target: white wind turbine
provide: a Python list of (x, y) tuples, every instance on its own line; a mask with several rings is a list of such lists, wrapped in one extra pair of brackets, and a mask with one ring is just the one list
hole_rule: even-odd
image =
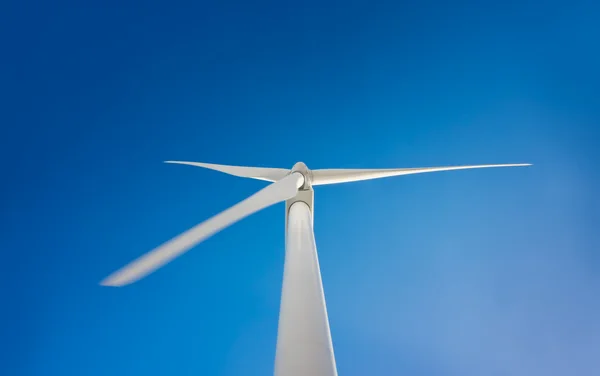
[(192, 162), (168, 161), (166, 163), (182, 164), (207, 168), (242, 177), (268, 181), (273, 183), (244, 200), (174, 238), (113, 273), (100, 283), (106, 286), (123, 286), (137, 281), (217, 232), (254, 213), (279, 202), (286, 201), (286, 245), (282, 293), (281, 298), (274, 372), (275, 376), (335, 376), (337, 373), (313, 230), (313, 186), (360, 181), (402, 175), (430, 172), (493, 167), (529, 166), (531, 164), (510, 164), (390, 169), (331, 169), (309, 170), (303, 162), (296, 163), (292, 169), (245, 167)]

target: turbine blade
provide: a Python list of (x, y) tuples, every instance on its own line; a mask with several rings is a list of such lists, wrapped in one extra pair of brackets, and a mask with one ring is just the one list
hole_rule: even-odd
[(174, 238), (137, 259), (104, 279), (100, 284), (107, 286), (122, 286), (136, 281), (149, 274), (212, 235), (221, 230), (250, 215), (267, 207), (295, 196), (304, 182), (304, 177), (298, 173), (293, 173), (264, 188), (253, 195), (233, 206)]
[(421, 173), (443, 171), (469, 169), (482, 168), (503, 167), (529, 166), (532, 164), (496, 164), (494, 165), (482, 165), (460, 166), (435, 167), (417, 168), (383, 169), (321, 169), (312, 171), (312, 186), (321, 185), (361, 181), (396, 176)]
[(165, 163), (187, 165), (206, 168), (218, 171), (235, 176), (273, 182), (280, 180), (288, 174), (290, 170), (278, 168), (271, 168), (251, 167), (224, 165), (196, 162), (178, 161), (165, 161)]

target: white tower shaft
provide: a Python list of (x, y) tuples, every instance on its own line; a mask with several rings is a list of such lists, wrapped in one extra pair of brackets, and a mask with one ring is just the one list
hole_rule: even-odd
[(322, 283), (312, 223), (312, 214), (308, 205), (300, 200), (291, 205), (288, 215), (283, 285), (282, 291), (275, 362), (275, 376), (337, 376), (337, 373)]

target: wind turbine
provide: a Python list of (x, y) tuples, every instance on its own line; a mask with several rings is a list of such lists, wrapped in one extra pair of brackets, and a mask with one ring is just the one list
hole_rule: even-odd
[(254, 213), (282, 201), (286, 201), (286, 245), (283, 283), (281, 299), (275, 360), (275, 376), (335, 376), (337, 373), (313, 230), (314, 200), (313, 186), (351, 182), (403, 175), (441, 171), (495, 167), (529, 166), (531, 164), (508, 164), (392, 169), (329, 169), (309, 170), (304, 163), (298, 162), (291, 169), (248, 167), (177, 161), (166, 161), (166, 163), (181, 164), (206, 168), (241, 177), (273, 182), (253, 195), (174, 238), (137, 259), (104, 279), (100, 284), (107, 286), (122, 286), (135, 282), (154, 271), (217, 232)]

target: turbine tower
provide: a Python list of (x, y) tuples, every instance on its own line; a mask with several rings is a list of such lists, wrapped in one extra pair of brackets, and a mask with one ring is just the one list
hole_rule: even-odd
[(177, 161), (166, 161), (166, 163), (181, 164), (206, 168), (241, 177), (273, 182), (253, 195), (163, 244), (110, 275), (100, 283), (106, 286), (123, 286), (134, 282), (146, 276), (217, 232), (254, 213), (282, 201), (286, 201), (286, 247), (274, 371), (275, 376), (336, 376), (337, 372), (313, 229), (314, 203), (313, 186), (351, 182), (403, 175), (441, 171), (495, 167), (529, 166), (531, 164), (509, 164), (389, 169), (331, 169), (309, 170), (303, 162), (297, 162), (292, 169), (248, 167)]

